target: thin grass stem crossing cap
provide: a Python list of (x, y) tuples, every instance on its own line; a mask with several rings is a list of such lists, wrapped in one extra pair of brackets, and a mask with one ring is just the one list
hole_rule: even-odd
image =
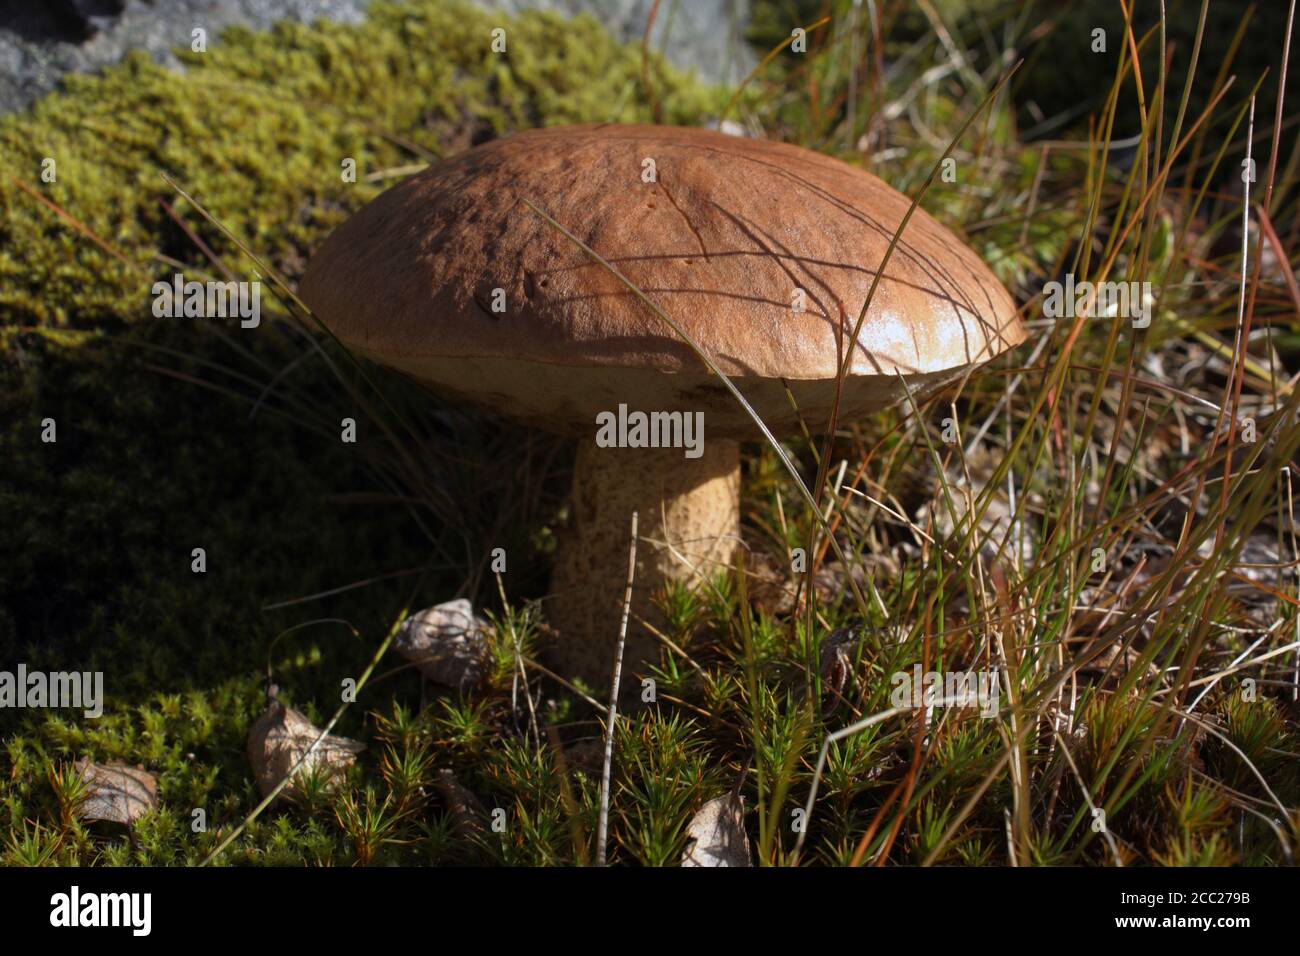
[[(546, 428), (584, 434), (576, 455), (568, 519), (559, 530), (546, 615), (557, 631), (547, 657), (561, 674), (598, 687), (608, 679), (623, 618), (630, 516), (639, 515), (631, 622), (663, 621), (654, 602), (674, 583), (692, 587), (732, 563), (740, 540), (740, 440), (760, 433), (748, 411), (709, 365), (726, 376), (777, 436), (824, 424), (837, 402), (842, 422), (954, 381), (1026, 337), (1010, 296), (977, 255), (921, 209), (866, 171), (794, 146), (688, 128), (591, 125), (534, 130), (486, 144), (431, 167), (375, 199), (333, 233), (313, 258), (302, 281), (301, 296), (345, 346), (441, 390)], [(628, 672), (644, 674), (658, 662), (660, 647), (651, 630), (634, 623), (625, 633)], [(659, 424), (653, 441), (622, 430), (628, 408)], [(619, 411), (619, 440), (603, 438), (596, 425)], [(857, 321), (874, 283), (875, 290), (856, 336)]]
[[(712, 435), (754, 435), (749, 417), (683, 339), (609, 271), (527, 205), (529, 200), (607, 260), (663, 310), (734, 382), (776, 432), (798, 426), (786, 384), (810, 426), (830, 413), (836, 378), (868, 291), (911, 202), (869, 172), (792, 145), (692, 128), (604, 124), (534, 130), (494, 141), (432, 166), (377, 198), (335, 231), (314, 256), (302, 281), (302, 297), (349, 348), (450, 393), (492, 406), (503, 413), (558, 430), (587, 429), (598, 413), (630, 400), (643, 407), (706, 411)], [(900, 371), (917, 392), (945, 383), (1022, 341), (1026, 333), (1008, 293), (980, 257), (919, 207), (892, 252), (853, 347), (841, 403), (841, 421), (901, 400)]]

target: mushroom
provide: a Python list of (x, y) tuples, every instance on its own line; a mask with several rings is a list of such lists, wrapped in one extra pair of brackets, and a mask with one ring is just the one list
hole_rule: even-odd
[[(345, 346), (452, 396), (469, 399), (536, 426), (579, 435), (568, 525), (559, 541), (547, 614), (559, 633), (548, 657), (562, 672), (598, 685), (608, 680), (619, 632), (627, 571), (631, 512), (639, 512), (639, 545), (625, 665), (635, 672), (657, 658), (658, 642), (635, 621), (654, 618), (652, 600), (670, 579), (689, 582), (732, 561), (739, 542), (739, 441), (759, 435), (752, 418), (688, 342), (573, 239), (579, 239), (662, 309), (737, 388), (776, 436), (826, 423), (837, 396), (837, 375), (868, 291), (910, 201), (864, 170), (795, 146), (692, 128), (600, 124), (533, 130), (490, 142), (438, 163), (379, 196), (333, 232), (312, 258), (300, 285), (303, 299)], [(885, 408), (912, 391), (923, 395), (963, 377), (971, 368), (1022, 342), (1026, 334), (1009, 294), (975, 253), (921, 209), (915, 210), (892, 254), (857, 336), (838, 401), (841, 422)], [(650, 439), (651, 425), (673, 447), (627, 447)]]

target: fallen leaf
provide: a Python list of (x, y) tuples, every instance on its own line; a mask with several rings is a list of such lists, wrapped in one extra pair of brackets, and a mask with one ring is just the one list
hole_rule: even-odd
[(681, 860), (682, 867), (751, 867), (749, 839), (743, 824), (743, 798), (728, 795), (709, 801), (694, 816), (688, 826), (687, 833), (690, 840)]
[[(285, 778), (322, 732), (301, 714), (277, 701), (273, 701), (268, 709), (252, 726), (248, 740), (248, 757), (261, 793), (266, 796)], [(365, 749), (365, 744), (341, 736), (327, 735), (300, 769), (298, 773), (326, 770), (332, 778), (339, 776), (354, 762), (356, 754)], [(286, 794), (296, 792), (295, 782), (291, 782), (285, 789)]]
[(74, 765), (82, 780), (88, 785), (88, 795), (76, 808), (76, 815), (85, 820), (129, 824), (157, 806), (157, 779), (155, 775), (141, 768), (118, 763), (100, 765), (83, 758)]
[(482, 678), (488, 651), (486, 636), (488, 622), (475, 614), (470, 600), (459, 599), (428, 608), (406, 619), (394, 637), (393, 648), (413, 664), (431, 681), (463, 690), (473, 686)]

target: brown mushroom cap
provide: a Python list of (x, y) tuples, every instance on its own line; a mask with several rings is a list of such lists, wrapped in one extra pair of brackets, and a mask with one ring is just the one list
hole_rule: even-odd
[[(909, 208), (909, 200), (867, 172), (796, 146), (691, 128), (591, 125), (534, 130), (491, 142), (435, 165), (375, 199), (332, 234), (313, 258), (302, 281), (302, 298), (349, 348), (453, 394), (488, 404), (514, 417), (562, 430), (593, 427), (596, 414), (624, 403), (645, 410), (703, 411), (710, 435), (750, 435), (751, 420), (683, 340), (620, 282), (524, 203), (527, 198), (614, 265), (679, 325), (735, 383), (768, 424), (779, 431), (798, 426), (785, 385), (810, 424), (829, 413), (845, 346), (887, 246)], [(920, 208), (916, 210), (892, 255), (862, 327), (840, 404), (842, 418), (877, 410), (901, 399), (900, 371), (919, 393), (960, 377), (967, 369), (1023, 341), (1026, 333), (1008, 293), (976, 254)], [(791, 309), (797, 289), (805, 290), (806, 312)], [(505, 312), (492, 311), (496, 289), (504, 291)], [(642, 181), (652, 159), (655, 182)]]

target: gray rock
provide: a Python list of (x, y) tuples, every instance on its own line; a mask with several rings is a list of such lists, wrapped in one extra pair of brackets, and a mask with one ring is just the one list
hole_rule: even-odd
[[(740, 82), (758, 62), (743, 37), (750, 15), (750, 0), (661, 0), (650, 40), (652, 50), (662, 50), (669, 61), (684, 69), (695, 71), (701, 80), (711, 83)], [(593, 15), (621, 42), (641, 42), (655, 0), (476, 0), (481, 7), (511, 12), (533, 9), (550, 10), (569, 16), (585, 13)]]
[[(133, 49), (145, 50), (158, 62), (180, 68), (171, 50), (189, 44), (192, 28), (202, 25), (212, 42), (228, 26), (239, 24), (262, 30), (281, 20), (360, 22), (370, 0), (41, 0), (0, 0), (0, 114), (17, 111), (54, 89), (63, 75), (70, 72), (88, 73), (117, 62)], [(656, 50), (668, 36), (664, 50), (670, 60), (710, 83), (743, 78), (757, 61), (741, 37), (748, 18), (750, 0), (663, 0), (651, 39)], [(476, 0), (486, 8), (512, 13), (531, 8), (547, 9), (568, 15), (592, 13), (621, 41), (640, 41), (653, 0)]]
[(171, 49), (189, 44), (191, 29), (200, 25), (214, 41), (225, 27), (240, 24), (261, 30), (280, 20), (360, 22), (368, 0), (56, 0), (35, 4), (22, 0), (0, 0), (0, 113), (17, 111), (54, 88), (66, 72), (91, 72), (121, 60), (130, 50), (144, 49), (159, 63), (176, 64)]

